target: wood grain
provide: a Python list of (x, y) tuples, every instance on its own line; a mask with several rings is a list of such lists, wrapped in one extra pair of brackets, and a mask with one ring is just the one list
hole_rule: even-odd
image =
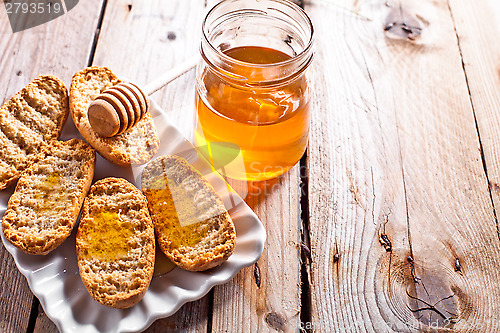
[(33, 331), (33, 333), (41, 333), (58, 332), (57, 326), (53, 323), (51, 319), (46, 315), (41, 305), (39, 305), (38, 309), (38, 313)]
[(500, 44), (497, 39), (500, 34), (500, 2), (492, 0), (484, 0), (473, 3), (465, 1), (450, 1), (449, 5), (454, 20), (468, 86), (481, 141), (481, 146), (488, 175), (489, 182), (497, 219), (500, 215), (500, 156), (499, 152), (500, 142), (500, 137), (498, 133), (498, 126), (500, 122)]
[(92, 45), (98, 19), (102, 4), (102, 0), (93, 0), (82, 3), (66, 14), (52, 21), (37, 27), (17, 33), (12, 33), (5, 11), (0, 11), (0, 62), (0, 74), (2, 78), (0, 88), (1, 99), (7, 99), (30, 82), (35, 77), (42, 74), (54, 74), (60, 77), (68, 86), (74, 72), (86, 66)]
[[(107, 66), (118, 75), (127, 78), (140, 85), (147, 84), (182, 61), (198, 52), (198, 45), (200, 40), (201, 24), (206, 11), (205, 2), (201, 0), (180, 1), (145, 1), (109, 0), (107, 5), (96, 49), (93, 65)], [(168, 114), (173, 123), (181, 130), (186, 137), (191, 138), (193, 124), (195, 71), (191, 70), (151, 96)], [(206, 331), (209, 314), (209, 299), (208, 295), (200, 300), (186, 304), (173, 316), (156, 321), (146, 332), (159, 332), (172, 331), (195, 332)]]
[(306, 3), (306, 10), (311, 16), (317, 32), (317, 55), (315, 67), (316, 99), (308, 161), (311, 245), (312, 256), (311, 275), (312, 304), (310, 325), (317, 330), (361, 332), (403, 332), (428, 331), (493, 332), (498, 315), (499, 243), (487, 181), (482, 165), (478, 138), (452, 17), (446, 1), (312, 1)]
[(26, 331), (28, 324), (33, 296), (27, 284), (26, 280), (17, 269), (11, 256), (6, 250), (2, 244), (0, 248), (0, 313), (5, 314), (0, 319), (0, 331), (5, 332), (17, 332)]
[(212, 332), (297, 332), (299, 325), (301, 303), (300, 298), (300, 265), (301, 224), (300, 215), (300, 185), (299, 166), (297, 165), (286, 174), (277, 179), (264, 182), (255, 182), (246, 184), (248, 192), (245, 200), (262, 221), (267, 231), (267, 238), (262, 257), (258, 261), (256, 265), (242, 270), (231, 282), (214, 288), (213, 320)]
[[(53, 74), (62, 78), (67, 85), (73, 73), (86, 66), (92, 43), (102, 0), (83, 1), (73, 10), (59, 18), (40, 26), (18, 33), (12, 33), (5, 11), (0, 9), (0, 76), (0, 102), (5, 101), (40, 74)], [(0, 319), (0, 332), (23, 332), (27, 330), (33, 298), (25, 279), (18, 271), (10, 254), (0, 244), (0, 311), (2, 315)], [(7, 197), (13, 190), (13, 186), (1, 193)]]

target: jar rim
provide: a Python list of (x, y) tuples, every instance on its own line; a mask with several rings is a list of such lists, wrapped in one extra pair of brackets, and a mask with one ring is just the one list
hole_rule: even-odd
[[(269, 68), (288, 65), (298, 61), (297, 60), (308, 56), (312, 57), (312, 51), (314, 39), (314, 28), (311, 19), (301, 7), (289, 0), (265, 0), (265, 1), (277, 3), (285, 5), (299, 13), (301, 17), (305, 20), (310, 30), (309, 38), (305, 47), (300, 52), (288, 59), (273, 63), (258, 64), (239, 60), (229, 56), (215, 47), (210, 41), (206, 32), (206, 27), (207, 21), (214, 12), (221, 7), (230, 2), (236, 2), (241, 0), (223, 0), (209, 10), (202, 23), (202, 35), (203, 39), (212, 51), (218, 54), (223, 60), (236, 65), (240, 65), (255, 68)], [(306, 64), (310, 63), (308, 60)]]

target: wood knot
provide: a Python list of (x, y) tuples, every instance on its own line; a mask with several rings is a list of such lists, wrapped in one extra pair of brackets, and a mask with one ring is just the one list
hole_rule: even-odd
[(384, 26), (384, 30), (392, 33), (397, 36), (409, 39), (410, 40), (414, 40), (419, 36), (420, 36), (422, 30), (420, 27), (412, 26), (409, 25), (405, 22), (389, 22)]
[(167, 39), (172, 41), (176, 39), (176, 35), (175, 32), (168, 32), (167, 35)]
[(500, 194), (500, 185), (494, 182), (490, 181), (489, 182), (489, 186), (490, 190), (496, 192), (498, 194)]
[(277, 331), (285, 331), (285, 324), (286, 322), (284, 318), (280, 315), (274, 312), (269, 312), (271, 313), (267, 313), (265, 317), (265, 321), (269, 326)]
[(422, 324), (431, 328), (452, 328), (459, 316), (459, 299), (453, 290), (454, 282), (446, 277), (450, 277), (449, 273), (438, 266), (430, 266), (422, 262), (418, 262), (411, 256), (407, 258), (409, 264), (411, 281), (408, 277), (405, 284), (407, 300), (407, 308), (414, 316), (416, 320)]
[(378, 230), (379, 236), (379, 241), (381, 245), (385, 248), (386, 252), (392, 252), (392, 244), (389, 238), (386, 233), (386, 226), (389, 222), (389, 218), (390, 212), (386, 215), (385, 216), (385, 220), (381, 226), (379, 228), (379, 232)]
[(256, 262), (254, 265), (254, 274), (255, 282), (258, 288), (260, 288), (261, 284), (261, 275), (259, 266), (258, 266)]
[(422, 25), (420, 21), (415, 16), (408, 13), (401, 6), (398, 8), (391, 8), (385, 20), (384, 26), (384, 30), (390, 38), (399, 39), (406, 39), (411, 41), (415, 41), (421, 35), (422, 31)]
[[(380, 270), (377, 272), (381, 275), (375, 277), (375, 293), (382, 296), (377, 300), (380, 309), (391, 309), (386, 313), (392, 315), (397, 314), (397, 316), (405, 326), (412, 327), (419, 331), (430, 332), (453, 330), (456, 324), (461, 320), (467, 320), (469, 314), (465, 311), (476, 311), (476, 306), (470, 302), (470, 296), (461, 291), (460, 286), (464, 286), (465, 280), (462, 274), (455, 274), (449, 265), (448, 260), (437, 262), (438, 256), (430, 260), (434, 251), (428, 252), (410, 253), (394, 248), (391, 256), (381, 256), (378, 263)], [(398, 332), (403, 330), (394, 329)]]
[(381, 234), (379, 240), (379, 241), (383, 247), (384, 247), (387, 252), (392, 252), (392, 244), (390, 240), (386, 234)]
[(454, 267), (456, 272), (462, 273), (462, 266), (459, 258), (455, 258)]

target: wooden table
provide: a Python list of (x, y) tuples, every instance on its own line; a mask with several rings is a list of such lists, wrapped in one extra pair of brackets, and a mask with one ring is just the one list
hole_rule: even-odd
[[(500, 332), (500, 238), (498, 220), (500, 203), (500, 8), (498, 0), (411, 0), (405, 1), (307, 0), (300, 3), (313, 20), (316, 36), (316, 54), (312, 72), (314, 91), (312, 125), (308, 150), (301, 163), (276, 181), (255, 185), (247, 200), (267, 229), (267, 243), (262, 257), (255, 266), (243, 269), (231, 282), (214, 288), (206, 297), (183, 306), (175, 315), (155, 322), (146, 332), (246, 332), (314, 330), (320, 332)], [(39, 74), (55, 74), (69, 84), (73, 73), (89, 65), (107, 65), (119, 74), (143, 84), (198, 51), (201, 20), (214, 2), (201, 0), (82, 0), (74, 9), (54, 21), (13, 35), (4, 9), (0, 7), (0, 100), (6, 100)], [(0, 249), (0, 332), (54, 332), (57, 327), (48, 319), (3, 245)], [(187, 137), (191, 137), (195, 75), (193, 70), (153, 96)]]

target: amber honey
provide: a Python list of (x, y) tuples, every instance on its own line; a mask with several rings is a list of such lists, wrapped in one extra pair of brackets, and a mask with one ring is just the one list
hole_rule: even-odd
[[(207, 234), (208, 230), (201, 227), (203, 221), (198, 221), (195, 216), (197, 212), (193, 211), (194, 206), (190, 200), (186, 200), (186, 195), (177, 195), (180, 200), (177, 200), (177, 208), (174, 202), (171, 191), (174, 183), (170, 181), (170, 186), (164, 189), (146, 189), (144, 192), (148, 200), (150, 209), (155, 215), (161, 218), (163, 223), (156, 225), (159, 234), (172, 235), (169, 237), (170, 247), (176, 249), (180, 247), (193, 246), (199, 243)], [(179, 215), (186, 215), (190, 219), (188, 223), (184, 224), (179, 217)]]
[(168, 239), (167, 243), (169, 248), (174, 249), (194, 246), (207, 236), (210, 230), (206, 222), (207, 219), (223, 213), (224, 211), (218, 208), (213, 205), (201, 203), (202, 192), (195, 190), (189, 181), (185, 182), (175, 176), (160, 174), (149, 175), (147, 188), (143, 186), (143, 191), (148, 201), (148, 207), (152, 215), (156, 217), (155, 228), (158, 234), (163, 235), (169, 235), (164, 239)]
[[(256, 46), (244, 46), (227, 49), (224, 54), (238, 61), (229, 71), (208, 68), (198, 76), (198, 86), (196, 98), (197, 115), (195, 141), (197, 146), (208, 146), (209, 158), (213, 165), (215, 159), (223, 159), (228, 155), (240, 153), (243, 163), (230, 163), (224, 167), (224, 173), (231, 178), (246, 180), (265, 180), (281, 175), (298, 162), (306, 149), (309, 125), (309, 102), (307, 80), (302, 74), (291, 75), (282, 80), (272, 81), (277, 75), (276, 71), (283, 69), (280, 65), (289, 61), (292, 57), (280, 51), (271, 48)], [(234, 152), (222, 151), (213, 147), (220, 143), (232, 143), (231, 149), (240, 151)]]
[(37, 202), (37, 211), (41, 213), (48, 214), (58, 214), (65, 209), (67, 204), (66, 199), (67, 194), (62, 190), (64, 189), (61, 185), (61, 176), (60, 172), (56, 171), (44, 177), (46, 178), (39, 184), (38, 189), (39, 190), (34, 193), (33, 197)]
[(94, 213), (91, 217), (79, 230), (81, 236), (87, 245), (87, 248), (82, 252), (82, 257), (89, 260), (95, 258), (111, 261), (118, 260), (127, 255), (130, 248), (128, 241), (134, 235), (133, 227), (130, 223), (123, 221), (120, 215), (120, 211), (110, 211), (102, 210)]

